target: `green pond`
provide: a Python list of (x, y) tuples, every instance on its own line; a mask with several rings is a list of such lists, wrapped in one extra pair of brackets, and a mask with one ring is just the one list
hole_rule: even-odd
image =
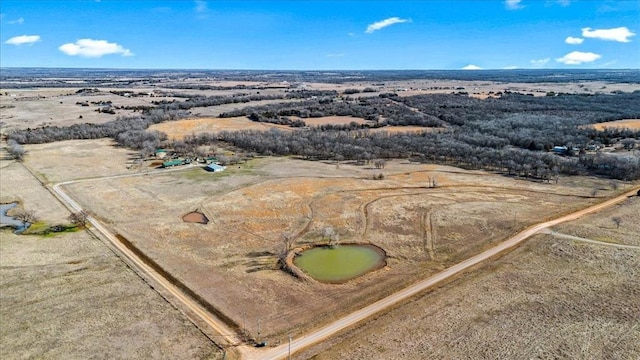
[(294, 264), (311, 277), (319, 281), (329, 283), (342, 283), (362, 275), (370, 271), (378, 269), (385, 266), (385, 253), (379, 248), (369, 245), (363, 245), (348, 244), (337, 246), (333, 248), (327, 247), (318, 247), (303, 251), (301, 255), (294, 257)]

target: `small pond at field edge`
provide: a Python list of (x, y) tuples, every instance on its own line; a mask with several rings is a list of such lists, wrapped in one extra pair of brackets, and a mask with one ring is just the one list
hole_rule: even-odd
[(294, 258), (294, 264), (312, 278), (318, 281), (326, 283), (342, 283), (355, 278), (371, 271), (384, 267), (386, 263), (385, 259), (386, 255), (383, 250), (373, 245), (355, 244), (346, 244), (333, 247), (317, 247), (303, 251), (302, 253)]
[(12, 227), (15, 229), (14, 233), (20, 233), (26, 230), (31, 224), (27, 222), (22, 221), (10, 216), (7, 216), (7, 212), (11, 209), (17, 206), (18, 204), (14, 202), (9, 204), (0, 204), (0, 225), (7, 225)]

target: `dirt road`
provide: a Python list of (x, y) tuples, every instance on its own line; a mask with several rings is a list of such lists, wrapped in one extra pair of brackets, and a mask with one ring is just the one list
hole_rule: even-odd
[[(156, 286), (160, 286), (200, 320), (221, 336), (214, 341), (221, 345), (238, 346), (241, 342), (239, 336), (221, 320), (206, 310), (192, 298), (185, 294), (178, 288), (148, 265), (133, 252), (128, 248), (110, 231), (95, 218), (89, 216), (88, 220), (96, 231), (100, 232), (126, 260), (126, 262), (150, 279)], [(60, 187), (64, 183), (53, 185), (52, 189), (56, 195), (73, 209), (73, 211), (81, 211), (82, 209), (79, 204), (64, 192)]]
[(549, 227), (565, 222), (577, 219), (585, 215), (599, 211), (623, 201), (628, 197), (635, 195), (639, 189), (635, 189), (622, 195), (592, 206), (558, 218), (531, 226), (496, 246), (451, 267), (441, 272), (350, 314), (332, 323), (301, 337), (293, 340), (290, 345), (287, 343), (263, 352), (254, 351), (246, 353), (248, 359), (282, 359), (288, 356), (289, 352), (294, 353), (302, 349), (319, 342), (340, 331), (417, 294), (441, 282), (466, 270), (475, 265), (519, 244), (528, 238)]
[[(472, 257), (443, 271), (363, 308), (308, 334), (277, 347), (259, 350), (248, 346), (241, 346), (237, 348), (246, 359), (281, 359), (304, 348), (319, 342), (363, 320), (415, 295), (496, 255), (516, 246), (528, 238), (545, 229), (563, 222), (574, 220), (580, 217), (603, 209), (623, 201), (629, 196), (635, 195), (637, 188), (617, 197), (553, 220), (531, 226), (496, 246), (482, 253)], [(201, 307), (195, 300), (188, 296), (149, 266), (117, 239), (117, 237), (93, 217), (89, 217), (89, 221), (97, 231), (103, 234), (129, 263), (156, 283), (161, 286), (186, 308), (220, 335), (220, 339), (228, 345), (237, 346), (242, 343), (240, 337), (222, 321)], [(57, 184), (53, 186), (53, 192), (64, 202), (76, 211), (80, 211), (81, 207), (59, 187), (79, 181), (86, 181), (94, 179), (86, 179)]]

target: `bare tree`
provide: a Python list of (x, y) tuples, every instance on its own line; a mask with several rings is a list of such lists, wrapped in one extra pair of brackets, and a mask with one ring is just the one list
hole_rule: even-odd
[(79, 211), (71, 213), (68, 217), (68, 220), (73, 224), (80, 227), (85, 227), (89, 216), (88, 212), (84, 210)]
[(26, 153), (26, 151), (19, 143), (14, 140), (10, 139), (7, 143), (7, 150), (11, 156), (15, 159), (19, 161), (21, 161)]
[(436, 188), (438, 186), (438, 182), (437, 177), (433, 176), (434, 177), (430, 176), (428, 178), (428, 186), (431, 188)]
[(385, 167), (386, 163), (384, 159), (378, 159), (374, 161), (374, 165), (376, 169), (383, 169)]
[(333, 227), (328, 226), (322, 229), (322, 238), (325, 239), (329, 238), (330, 239), (335, 233), (335, 229), (334, 231)]
[(328, 246), (332, 248), (337, 246), (339, 242), (340, 238), (340, 235), (337, 233), (333, 233), (329, 238), (329, 242)]
[(612, 217), (611, 219), (616, 226), (616, 228), (619, 228), (622, 223), (622, 218), (618, 217)]
[(281, 233), (281, 242), (277, 245), (276, 250), (276, 254), (281, 266), (286, 266), (286, 259), (288, 255), (292, 248), (293, 244), (295, 240), (292, 235), (285, 233)]
[(35, 212), (31, 210), (17, 209), (14, 213), (13, 217), (16, 219), (24, 222), (33, 223), (38, 221), (38, 218)]

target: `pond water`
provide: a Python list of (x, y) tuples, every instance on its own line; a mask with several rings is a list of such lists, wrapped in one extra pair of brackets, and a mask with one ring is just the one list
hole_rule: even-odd
[(318, 247), (303, 251), (300, 255), (294, 258), (294, 264), (307, 274), (316, 280), (327, 283), (343, 283), (369, 272), (380, 268), (386, 265), (384, 250), (371, 245), (346, 244), (334, 247)]
[(26, 230), (31, 224), (14, 218), (10, 216), (7, 216), (7, 212), (11, 209), (17, 206), (19, 204), (15, 203), (4, 204), (0, 204), (0, 224), (9, 226), (14, 227), (16, 233), (20, 233)]

